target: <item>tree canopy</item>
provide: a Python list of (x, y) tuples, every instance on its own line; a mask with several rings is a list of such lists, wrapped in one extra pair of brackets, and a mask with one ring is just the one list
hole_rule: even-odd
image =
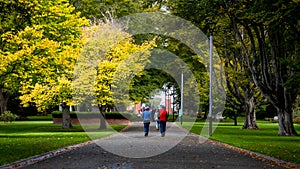
[[(74, 13), (74, 7), (69, 4), (67, 0), (58, 0), (56, 1), (45, 0), (41, 1), (1, 1), (1, 5), (7, 11), (1, 14), (1, 20), (5, 24), (1, 24), (2, 28), (1, 39), (1, 46), (0, 57), (3, 61), (0, 65), (0, 74), (1, 80), (0, 85), (1, 91), (0, 95), (4, 95), (8, 96), (13, 93), (21, 91), (23, 103), (34, 101), (28, 97), (30, 93), (36, 85), (45, 85), (51, 83), (58, 83), (55, 81), (64, 76), (67, 78), (77, 53), (81, 45), (81, 32), (80, 27), (88, 24), (86, 20), (79, 17), (79, 13)], [(1, 107), (4, 111), (6, 105), (1, 104)]]
[[(208, 1), (173, 1), (169, 3), (170, 10), (175, 14), (187, 19), (206, 30), (208, 29), (207, 22), (211, 21), (216, 23), (214, 34), (217, 40), (223, 42), (222, 38), (228, 38), (227, 34), (232, 34), (234, 38), (231, 42), (239, 49), (239, 54), (235, 57), (242, 57), (243, 62), (248, 70), (244, 73), (251, 75), (252, 81), (259, 90), (277, 110), (279, 118), (279, 135), (296, 135), (293, 125), (292, 118), (292, 106), (295, 102), (296, 97), (299, 93), (299, 85), (295, 85), (299, 83), (299, 46), (299, 18), (295, 17), (299, 12), (299, 2), (290, 0), (274, 1)], [(249, 85), (244, 91), (252, 89)], [(221, 49), (225, 47), (218, 46), (216, 47)], [(231, 64), (227, 59), (226, 64)]]
[[(291, 0), (269, 1), (211, 1), (207, 0), (183, 1), (179, 0), (165, 1), (104, 0), (100, 1), (90, 0), (48, 0), (34, 1), (16, 0), (8, 1), (0, 0), (1, 11), (0, 16), (1, 23), (0, 28), (0, 114), (7, 110), (7, 103), (10, 96), (21, 95), (22, 105), (33, 103), (42, 111), (56, 104), (63, 103), (70, 105), (74, 104), (74, 95), (78, 96), (75, 102), (84, 102), (85, 97), (93, 104), (97, 104), (102, 112), (108, 107), (115, 107), (127, 104), (123, 101), (142, 101), (154, 90), (166, 85), (175, 87), (179, 97), (178, 80), (155, 66), (147, 70), (147, 64), (157, 65), (164, 63), (166, 67), (171, 68), (173, 62), (167, 62), (167, 57), (156, 60), (148, 57), (160, 53), (151, 52), (152, 48), (170, 51), (185, 63), (192, 73), (196, 80), (185, 78), (185, 86), (199, 86), (195, 91), (185, 91), (184, 95), (189, 96), (193, 94), (200, 95), (201, 100), (194, 101), (207, 109), (208, 105), (208, 74), (202, 59), (188, 46), (170, 34), (171, 27), (185, 27), (177, 30), (176, 35), (184, 34), (188, 44), (194, 35), (182, 30), (190, 30), (184, 25), (176, 25), (178, 20), (173, 21), (169, 19), (167, 25), (165, 20), (153, 17), (149, 18), (145, 17), (137, 18), (144, 23), (155, 21), (156, 25), (148, 24), (148, 29), (144, 29), (145, 25), (132, 23), (136, 26), (125, 25), (135, 30), (144, 30), (153, 29), (157, 31), (144, 34), (137, 34), (131, 35), (125, 32), (125, 28), (115, 22), (115, 18), (146, 11), (161, 11), (166, 15), (170, 13), (185, 19), (192, 23), (208, 34), (210, 27), (209, 22), (215, 23), (213, 34), (215, 47), (223, 61), (222, 65), (214, 65), (217, 71), (223, 71), (221, 66), (225, 66), (226, 78), (218, 82), (227, 81), (227, 100), (233, 108), (244, 112), (249, 115), (245, 120), (246, 128), (255, 128), (255, 109), (266, 100), (275, 108), (279, 117), (279, 135), (297, 135), (293, 125), (293, 109), (297, 101), (300, 89), (299, 24), (299, 1)], [(190, 102), (185, 105), (191, 107), (196, 104)], [(93, 94), (96, 98), (89, 100)], [(175, 70), (179, 74), (180, 68)], [(169, 54), (161, 52), (164, 56)], [(162, 60), (166, 62), (157, 62)]]

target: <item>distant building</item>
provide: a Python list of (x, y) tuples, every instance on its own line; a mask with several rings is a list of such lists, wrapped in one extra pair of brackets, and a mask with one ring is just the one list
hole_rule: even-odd
[[(173, 114), (173, 100), (174, 100), (172, 95), (168, 94), (166, 93), (168, 92), (160, 91), (158, 93), (154, 95), (152, 100), (148, 101), (152, 104), (150, 105), (151, 109), (159, 109), (161, 105), (165, 106), (169, 114)], [(141, 109), (147, 105), (139, 103), (132, 106), (132, 110), (134, 114), (137, 114)], [(175, 110), (175, 107), (174, 108)]]

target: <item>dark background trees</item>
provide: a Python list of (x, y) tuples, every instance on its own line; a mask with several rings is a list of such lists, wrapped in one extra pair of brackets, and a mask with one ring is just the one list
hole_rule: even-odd
[[(299, 17), (294, 17), (299, 15), (299, 2), (289, 0), (275, 1), (232, 1), (228, 0), (224, 1), (211, 1), (206, 0), (202, 1), (172, 1), (169, 5), (170, 9), (173, 13), (193, 22), (205, 31), (207, 30), (206, 22), (210, 21), (217, 22), (214, 33), (218, 50), (224, 51), (224, 45), (220, 45), (224, 37), (228, 40), (228, 35), (232, 34), (232, 38), (229, 42), (236, 46), (233, 46), (235, 50), (234, 60), (243, 60), (243, 63), (239, 62), (240, 68), (244, 67), (246, 75), (250, 76), (252, 81), (261, 93), (276, 110), (279, 118), (279, 128), (278, 135), (296, 135), (293, 125), (292, 118), (292, 107), (299, 92)], [(241, 83), (236, 87), (245, 92), (251, 90), (251, 86), (245, 87)], [(233, 81), (240, 82), (241, 80), (226, 78), (231, 84)], [(244, 106), (249, 105), (250, 100), (246, 100), (241, 104)], [(227, 54), (221, 52), (224, 58), (228, 58), (228, 49)], [(228, 68), (231, 63), (228, 59), (225, 62)], [(239, 98), (239, 94), (235, 93), (232, 97)], [(229, 84), (228, 89), (232, 90)], [(234, 69), (235, 65), (230, 67)], [(244, 72), (239, 70), (240, 73)]]

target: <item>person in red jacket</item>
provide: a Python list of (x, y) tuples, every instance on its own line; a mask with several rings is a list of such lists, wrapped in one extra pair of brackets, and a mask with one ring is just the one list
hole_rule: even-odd
[(160, 112), (159, 120), (160, 122), (160, 128), (161, 136), (163, 137), (165, 136), (166, 128), (166, 124), (168, 116), (168, 114), (164, 106), (161, 106), (161, 108), (159, 112)]

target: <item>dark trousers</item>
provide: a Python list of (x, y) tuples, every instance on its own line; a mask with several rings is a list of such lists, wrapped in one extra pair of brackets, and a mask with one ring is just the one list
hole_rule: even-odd
[(149, 132), (149, 128), (150, 122), (146, 123), (144, 123), (144, 132), (147, 133)]
[(160, 121), (160, 131), (161, 133), (165, 133), (166, 129), (166, 121)]

